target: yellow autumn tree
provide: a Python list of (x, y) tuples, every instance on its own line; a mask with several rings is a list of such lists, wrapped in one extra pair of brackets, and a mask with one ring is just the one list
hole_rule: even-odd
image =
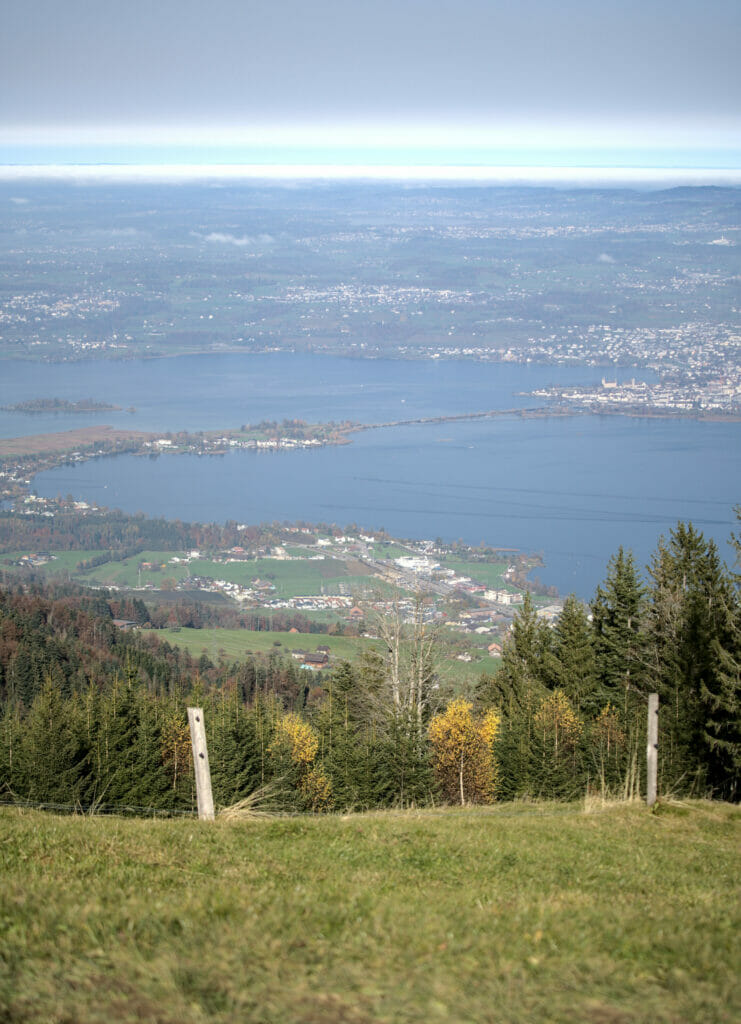
[(623, 747), (625, 740), (625, 733), (616, 710), (609, 702), (601, 711), (594, 723), (594, 732), (599, 744), (605, 751), (608, 756), (616, 750)]
[(295, 713), (288, 713), (280, 718), (276, 725), (274, 736), (269, 748), (270, 753), (279, 757), (287, 757), (297, 773), (297, 785), (307, 809), (318, 812), (331, 809), (333, 800), (331, 779), (327, 775), (322, 765), (315, 763), (319, 747), (319, 736), (312, 726)]
[(161, 727), (161, 750), (163, 763), (171, 773), (173, 789), (177, 789), (179, 780), (185, 775), (192, 772), (192, 747), (189, 726), (182, 712), (174, 711), (166, 716)]
[(563, 690), (556, 689), (545, 698), (535, 716), (535, 726), (542, 731), (544, 744), (549, 744), (556, 759), (562, 754), (574, 750), (578, 743), (583, 729), (583, 724)]
[(312, 727), (295, 713), (288, 713), (278, 720), (270, 750), (288, 751), (294, 763), (304, 768), (308, 768), (314, 760), (319, 748), (318, 736)]
[(480, 717), (474, 716), (472, 704), (463, 698), (456, 698), (448, 703), (445, 711), (433, 717), (429, 727), (429, 736), (433, 751), (434, 766), (438, 780), (447, 799), (461, 803), (492, 802), (496, 788), (497, 770), (493, 747), (500, 721), (499, 715), (492, 709)]

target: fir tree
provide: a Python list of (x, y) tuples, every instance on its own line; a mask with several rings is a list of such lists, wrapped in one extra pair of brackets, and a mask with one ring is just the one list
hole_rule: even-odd
[(708, 771), (707, 759), (709, 738), (719, 730), (708, 730), (708, 723), (719, 710), (722, 704), (733, 714), (733, 595), (730, 582), (721, 565), (714, 542), (708, 541), (690, 524), (679, 523), (670, 533), (668, 541), (661, 539), (649, 569), (653, 582), (648, 620), (654, 678), (664, 706), (660, 750), (667, 782), (684, 786), (713, 784)]
[[(730, 577), (728, 590), (721, 593), (721, 607), (717, 610), (721, 628), (713, 640), (713, 653), (716, 663), (714, 677), (702, 680), (700, 696), (705, 709), (704, 738), (708, 748), (708, 780), (714, 792), (728, 799), (737, 799), (741, 780), (741, 570), (741, 538), (733, 533), (730, 538), (736, 554), (736, 568)], [(737, 518), (741, 519), (741, 507), (736, 507)]]
[(526, 591), (522, 607), (514, 616), (511, 632), (504, 642), (501, 667), (496, 675), (496, 685), (501, 695), (501, 705), (503, 712), (523, 704), (533, 690), (538, 693), (542, 691), (547, 677), (546, 656), (550, 649), (551, 639), (549, 628), (538, 616), (530, 594)]
[(639, 579), (632, 554), (621, 547), (617, 554), (610, 559), (604, 584), (599, 586), (592, 604), (593, 627), (597, 669), (597, 680), (601, 690), (600, 703), (611, 702), (628, 714), (631, 692), (643, 692), (645, 685), (645, 636), (643, 623), (645, 607), (644, 588)]
[(545, 654), (545, 667), (551, 689), (561, 689), (577, 708), (591, 715), (596, 714), (601, 703), (598, 695), (596, 664), (592, 631), (584, 605), (572, 594), (567, 598), (555, 624), (551, 649)]
[(88, 751), (80, 741), (79, 733), (71, 727), (71, 704), (64, 700), (55, 682), (48, 677), (23, 723), (18, 758), (18, 794), (34, 801), (51, 801), (66, 804), (74, 804), (80, 800), (80, 789), (84, 777)]

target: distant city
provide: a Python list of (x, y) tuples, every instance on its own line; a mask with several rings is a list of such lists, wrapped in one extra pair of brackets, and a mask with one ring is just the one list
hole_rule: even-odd
[(0, 185), (8, 214), (0, 243), (0, 356), (53, 360), (150, 357), (197, 352), (312, 351), (368, 358), (461, 359), (635, 368), (638, 383), (582, 392), (542, 393), (573, 408), (738, 413), (741, 400), (741, 318), (739, 314), (741, 190), (730, 188), (677, 188), (664, 191), (582, 190), (578, 193), (546, 189), (373, 186), (353, 192), (348, 186), (183, 186), (176, 195), (155, 186), (13, 185)]

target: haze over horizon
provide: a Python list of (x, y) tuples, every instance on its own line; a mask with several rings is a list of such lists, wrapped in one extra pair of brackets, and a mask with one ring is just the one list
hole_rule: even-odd
[(73, 165), (176, 166), (187, 168), (252, 166), (267, 176), (341, 168), (347, 173), (383, 177), (403, 167), (433, 179), (451, 171), (472, 178), (488, 177), (482, 169), (594, 169), (693, 171), (688, 182), (711, 170), (716, 180), (741, 181), (741, 67), (735, 56), (741, 28), (741, 8), (732, 0), (657, 0), (649, 6), (630, 0), (618, 5), (595, 5), (587, 0), (570, 0), (556, 9), (542, 0), (520, 2), (380, 0), (371, 7), (319, 0), (314, 3), (218, 0), (207, 9), (193, 0), (162, 0), (154, 6), (135, 0), (120, 8), (74, 0), (61, 5), (50, 0), (9, 0), (5, 5), (0, 46), (0, 165), (58, 168)]

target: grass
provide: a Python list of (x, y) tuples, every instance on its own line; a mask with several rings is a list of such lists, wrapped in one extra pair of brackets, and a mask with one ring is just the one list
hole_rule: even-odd
[[(75, 574), (77, 564), (82, 561), (105, 553), (102, 549), (89, 550), (77, 549), (68, 551), (51, 551), (55, 558), (36, 570), (48, 575), (67, 574)], [(31, 549), (0, 554), (0, 564), (5, 571), (13, 571), (15, 567), (7, 565), (6, 561), (16, 561), (23, 555), (32, 553)]]
[(491, 808), (207, 823), (49, 816), (36, 812), (0, 809), (0, 1019), (10, 1024), (127, 1022), (311, 1022), (333, 1024), (440, 1022), (584, 1022), (604, 1024), (735, 1021), (741, 1013), (738, 941), (741, 813), (735, 807), (695, 803), (653, 815), (640, 806), (612, 806), (591, 814), (576, 806), (513, 805)]
[(515, 589), (504, 580), (503, 576), (508, 567), (508, 562), (495, 563), (466, 561), (449, 557), (442, 557), (439, 562), (445, 567), (449, 568), (462, 575), (467, 576), (477, 582), (485, 584), (488, 588), (513, 590)]
[(286, 598), (320, 593), (322, 586), (326, 588), (328, 580), (346, 576), (345, 564), (341, 561), (329, 558), (316, 561), (309, 561), (305, 559), (284, 561), (276, 559), (263, 558), (244, 562), (216, 563), (203, 560), (195, 560), (190, 563), (189, 572), (194, 575), (202, 575), (225, 580), (247, 586), (254, 579), (258, 578), (269, 581), (276, 586), (275, 597)]
[(394, 543), (388, 542), (375, 542), (371, 548), (373, 557), (377, 559), (394, 559), (400, 557), (409, 557), (412, 552), (409, 547), (404, 547)]
[(189, 574), (189, 568), (181, 563), (168, 564), (175, 553), (171, 551), (148, 551), (140, 552), (129, 558), (108, 562), (77, 576), (81, 581), (90, 582), (94, 581), (102, 584), (131, 588), (137, 587), (139, 582), (139, 566), (144, 562), (152, 563), (156, 570), (141, 569), (141, 584), (153, 583), (158, 588), (163, 579), (179, 580)]
[[(218, 657), (219, 650), (225, 651), (228, 659), (238, 659), (249, 653), (274, 651), (286, 656), (293, 648), (314, 652), (318, 644), (328, 646), (334, 659), (356, 660), (362, 650), (373, 646), (378, 647), (378, 642), (361, 638), (331, 636), (315, 633), (294, 633), (278, 631), (253, 631), (241, 629), (200, 629), (182, 628), (178, 630), (167, 629), (151, 631), (158, 638), (166, 640), (172, 645), (187, 649), (192, 655), (199, 656), (205, 651), (210, 658)], [(276, 641), (280, 642), (281, 646), (276, 646)]]
[[(369, 590), (385, 594), (393, 589), (363, 571), (364, 567), (354, 559), (346, 560), (329, 557), (314, 561), (304, 557), (286, 561), (268, 558), (226, 563), (203, 559), (172, 563), (173, 554), (183, 558), (182, 552), (164, 551), (142, 551), (129, 558), (112, 560), (81, 573), (75, 570), (79, 562), (102, 552), (98, 551), (76, 550), (53, 553), (57, 558), (37, 570), (49, 575), (71, 573), (81, 582), (135, 589), (140, 585), (153, 584), (158, 589), (164, 579), (179, 581), (190, 575), (209, 577), (248, 586), (256, 578), (268, 580), (276, 586), (270, 597), (287, 598), (323, 593), (352, 595)], [(0, 554), (0, 564), (5, 570), (14, 571), (10, 563), (29, 551), (19, 551)], [(143, 562), (152, 563), (154, 569), (138, 569)]]
[[(299, 559), (285, 561), (267, 558), (239, 562), (215, 562), (208, 559), (194, 559), (187, 563), (170, 563), (173, 552), (144, 551), (131, 558), (107, 563), (84, 574), (81, 579), (109, 585), (136, 587), (139, 581), (139, 565), (143, 562), (152, 562), (158, 571), (142, 570), (141, 583), (154, 583), (157, 587), (163, 579), (180, 580), (190, 575), (209, 577), (248, 586), (256, 577), (272, 582), (276, 589), (271, 595), (282, 599), (321, 593), (338, 594), (342, 588), (352, 591), (378, 582), (362, 575), (351, 575), (347, 564), (341, 560), (330, 558), (314, 561)], [(351, 566), (357, 569), (358, 563), (352, 562)]]
[[(117, 429), (106, 425), (83, 427), (51, 433), (0, 439), (0, 458), (16, 458), (28, 455), (71, 452), (78, 449), (102, 443), (109, 443), (137, 441), (145, 441), (156, 435), (138, 431)], [(105, 416), (105, 411), (101, 411), (101, 416)]]
[[(318, 645), (330, 646), (332, 662), (346, 660), (355, 663), (364, 649), (383, 647), (381, 642), (372, 638), (331, 636), (317, 633), (292, 633), (280, 631), (253, 631), (241, 629), (210, 628), (196, 629), (182, 628), (145, 631), (198, 657), (205, 652), (212, 661), (218, 661), (222, 650), (228, 661), (241, 659), (250, 653), (266, 653), (273, 651), (286, 656), (295, 648), (313, 652)], [(497, 662), (477, 650), (472, 662), (461, 662), (451, 655), (446, 657), (443, 647), (439, 661), (440, 678), (456, 691), (467, 690), (478, 681), (482, 672), (492, 672)]]

